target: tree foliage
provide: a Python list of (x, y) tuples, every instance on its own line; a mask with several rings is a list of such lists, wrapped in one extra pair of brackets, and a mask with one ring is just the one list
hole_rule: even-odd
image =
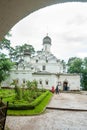
[(83, 88), (83, 89), (87, 90), (87, 57), (86, 57), (82, 60), (81, 58), (73, 57), (68, 60), (68, 65), (67, 63), (68, 67), (68, 72), (71, 73), (79, 73), (81, 76), (81, 85)]
[(11, 59), (5, 58), (7, 57), (3, 54), (0, 54), (0, 85), (2, 81), (3, 81), (8, 77), (9, 73), (10, 70), (13, 65), (13, 63), (9, 60)]
[[(2, 40), (1, 42), (0, 40), (0, 50), (3, 50), (1, 51), (0, 52), (0, 85), (2, 81), (3, 81), (8, 77), (9, 73), (10, 70), (13, 65), (13, 64), (9, 58), (7, 58), (7, 55), (3, 53), (2, 53), (4, 49), (7, 49), (9, 51), (11, 47), (11, 43), (10, 40), (6, 39), (6, 38), (5, 36)], [(7, 36), (11, 35), (9, 33), (8, 32)]]
[(26, 44), (24, 44), (20, 46), (20, 45), (14, 47), (16, 48), (11, 48), (10, 51), (9, 55), (11, 56), (9, 57), (15, 61), (19, 61), (18, 60), (23, 57), (24, 51), (28, 50), (30, 54), (34, 54), (35, 52), (34, 47), (31, 45), (24, 43)]
[(8, 32), (6, 36), (1, 40), (3, 41), (0, 41), (0, 48), (1, 50), (6, 49), (9, 51), (10, 51), (11, 44), (10, 40), (9, 40), (5, 37), (10, 37), (12, 35)]
[(71, 73), (81, 73), (83, 68), (82, 64), (83, 66), (83, 62), (81, 58), (73, 57), (69, 59), (68, 64), (68, 72)]
[(83, 88), (83, 89), (87, 90), (87, 57), (85, 57), (83, 63), (83, 68), (82, 75), (81, 78), (82, 76), (81, 81)]

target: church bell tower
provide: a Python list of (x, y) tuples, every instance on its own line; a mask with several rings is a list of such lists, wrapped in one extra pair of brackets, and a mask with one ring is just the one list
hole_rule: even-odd
[(48, 52), (50, 52), (51, 44), (51, 38), (49, 36), (45, 36), (47, 37), (44, 37), (43, 42), (43, 51)]

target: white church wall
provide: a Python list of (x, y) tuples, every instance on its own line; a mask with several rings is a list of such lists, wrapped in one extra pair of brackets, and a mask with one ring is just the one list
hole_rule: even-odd
[(44, 44), (43, 49), (45, 52), (50, 52), (50, 49), (51, 45), (49, 44)]
[(49, 63), (51, 64), (47, 64), (46, 69), (48, 72), (55, 73), (58, 71), (59, 71), (59, 66), (58, 68), (57, 64), (53, 64)]
[(50, 63), (52, 63), (56, 64), (57, 62), (57, 60), (53, 59), (47, 61)]
[(47, 64), (46, 67), (47, 68), (46, 71), (53, 73), (62, 73), (63, 71), (62, 67), (57, 65), (57, 63), (55, 64), (50, 63), (52, 64)]
[[(36, 79), (34, 80), (38, 81), (38, 87), (40, 88), (44, 87), (43, 88), (47, 89), (51, 89), (53, 87), (51, 86), (56, 86), (57, 79), (55, 75), (38, 75), (34, 74), (36, 75), (33, 74), (33, 80)], [(47, 86), (46, 81), (48, 81), (48, 85)], [(40, 81), (42, 81), (42, 84), (40, 84)]]
[(30, 56), (26, 56), (25, 54), (24, 58), (24, 62), (28, 62), (29, 64), (30, 60)]
[(43, 71), (43, 67), (44, 65), (46, 69), (44, 70), (51, 73), (62, 73), (63, 71), (63, 67), (62, 66), (58, 66), (57, 62), (56, 64), (52, 63), (48, 63), (44, 62), (45, 63), (41, 62), (43, 63), (37, 63), (33, 65), (37, 67), (42, 71)]
[(72, 74), (73, 75), (66, 74), (68, 75), (60, 75), (59, 80), (61, 83), (61, 87), (63, 90), (63, 83), (64, 81), (68, 82), (69, 91), (70, 90), (80, 90), (80, 75), (76, 75)]

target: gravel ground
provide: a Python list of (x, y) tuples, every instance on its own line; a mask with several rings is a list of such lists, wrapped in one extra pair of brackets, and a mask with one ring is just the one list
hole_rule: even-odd
[[(46, 110), (46, 112), (44, 114), (36, 116), (7, 116), (6, 122), (6, 126), (5, 130), (87, 130), (87, 110), (86, 112), (82, 112), (78, 111), (79, 112), (73, 111), (68, 111), (52, 110)], [(73, 104), (75, 108), (78, 107), (80, 107), (80, 109), (86, 109), (87, 107), (87, 95), (85, 94), (71, 94), (61, 93), (63, 94), (55, 95), (54, 96), (51, 101), (49, 105), (50, 106), (58, 107), (58, 103), (60, 106), (61, 107), (73, 107)], [(63, 103), (62, 101), (63, 99)], [(64, 102), (64, 106), (63, 104)]]
[(87, 112), (73, 112), (67, 111), (51, 110), (46, 110), (45, 114), (44, 114), (37, 116), (26, 116), (20, 117), (8, 116), (7, 119), (6, 126), (11, 130), (87, 130)]

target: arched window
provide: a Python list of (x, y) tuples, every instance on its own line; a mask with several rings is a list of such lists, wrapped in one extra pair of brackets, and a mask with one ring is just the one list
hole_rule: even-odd
[(38, 63), (38, 59), (36, 59), (36, 63)]
[(26, 82), (24, 78), (23, 81), (24, 84)]
[(48, 80), (45, 81), (46, 85), (50, 84), (49, 83)]
[(42, 80), (41, 81), (40, 79), (39, 84), (42, 85)]
[(42, 67), (42, 70), (46, 70), (46, 66), (44, 64)]
[(46, 63), (48, 63), (48, 60), (46, 58)]

